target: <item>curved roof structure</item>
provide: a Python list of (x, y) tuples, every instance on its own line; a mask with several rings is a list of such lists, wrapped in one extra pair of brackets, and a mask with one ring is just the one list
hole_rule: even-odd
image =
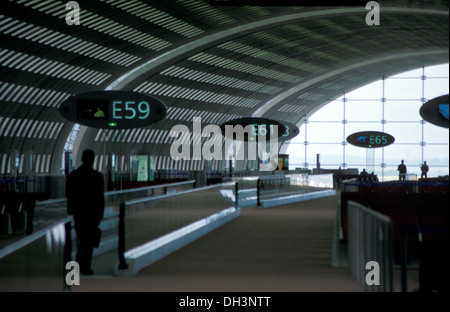
[(175, 164), (168, 157), (172, 140), (168, 133), (175, 124), (191, 125), (193, 117), (201, 117), (204, 124), (220, 124), (228, 120), (249, 116), (270, 118), (300, 125), (305, 117), (340, 95), (385, 76), (424, 66), (447, 63), (449, 58), (449, 28), (448, 1), (380, 1), (380, 25), (367, 25), (366, 16), (369, 12), (365, 6), (291, 7), (265, 6), (212, 6), (205, 0), (114, 0), (80, 1), (80, 25), (67, 25), (67, 1), (16, 0), (2, 3), (0, 13), (0, 173), (7, 173), (7, 163), (13, 161), (10, 153), (18, 153), (24, 158), (31, 153), (40, 158), (34, 172), (58, 173), (64, 148), (74, 124), (63, 119), (58, 112), (59, 104), (72, 95), (83, 92), (101, 90), (126, 90), (140, 92), (161, 100), (167, 107), (167, 117), (149, 127), (118, 131), (81, 128), (74, 143), (74, 154), (87, 147), (94, 148), (100, 155), (105, 149), (118, 155), (149, 154), (160, 156), (159, 168), (200, 169), (203, 163)]

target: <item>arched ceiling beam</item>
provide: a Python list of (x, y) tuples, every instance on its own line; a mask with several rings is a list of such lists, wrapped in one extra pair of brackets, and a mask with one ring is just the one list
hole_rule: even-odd
[(400, 59), (415, 58), (423, 56), (429, 56), (433, 55), (438, 56), (440, 55), (448, 57), (448, 50), (440, 49), (436, 50), (427, 50), (411, 52), (400, 53), (376, 58), (368, 59), (362, 62), (354, 63), (350, 64), (350, 65), (333, 70), (322, 75), (317, 76), (286, 91), (278, 95), (258, 108), (252, 115), (252, 117), (261, 117), (272, 108), (289, 97), (293, 97), (304, 90), (324, 81), (339, 77), (339, 76), (352, 71), (373, 66), (387, 62), (396, 61), (394, 60)]
[[(357, 14), (362, 16), (361, 23), (365, 23), (364, 16), (369, 12), (363, 7), (343, 7), (341, 8), (329, 8), (317, 11), (313, 11), (303, 12), (263, 19), (233, 27), (207, 35), (164, 53), (136, 67), (120, 77), (107, 86), (104, 90), (121, 90), (137, 79), (159, 68), (167, 68), (179, 59), (192, 55), (200, 51), (223, 42), (251, 33), (280, 25), (312, 19)], [(406, 14), (435, 15), (448, 16), (448, 12), (440, 10), (411, 8), (381, 7), (380, 14)], [(379, 26), (370, 26), (374, 28)]]

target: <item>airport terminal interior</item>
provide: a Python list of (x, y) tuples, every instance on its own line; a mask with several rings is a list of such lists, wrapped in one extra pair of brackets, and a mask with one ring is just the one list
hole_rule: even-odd
[[(448, 142), (449, 114), (449, 5), (447, 0), (319, 1), (267, 0), (97, 0), (93, 1), (11, 0), (0, 3), (0, 292), (335, 292), (445, 292), (449, 290), (449, 161)], [(256, 296), (223, 300), (222, 306), (268, 304)], [(369, 85), (377, 87), (374, 93), (359, 88)]]

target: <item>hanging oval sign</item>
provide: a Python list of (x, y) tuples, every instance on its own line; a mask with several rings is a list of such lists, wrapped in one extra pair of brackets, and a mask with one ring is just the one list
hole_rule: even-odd
[(286, 133), (286, 127), (280, 122), (273, 120), (265, 118), (251, 117), (246, 118), (241, 118), (232, 120), (226, 122), (220, 126), (222, 132), (225, 136), (230, 135), (235, 135), (236, 140), (245, 141), (249, 141), (258, 140), (258, 137), (265, 136), (267, 141), (275, 138), (275, 133), (277, 133), (277, 139), (281, 140), (283, 134)]
[(295, 137), (300, 134), (300, 132), (299, 128), (295, 125), (291, 123), (284, 121), (283, 120), (284, 127), (285, 125), (285, 130), (281, 137), (280, 136), (279, 141), (286, 141), (291, 139)]
[(157, 122), (166, 116), (166, 107), (162, 102), (152, 97), (135, 92), (129, 91), (94, 91), (92, 92), (80, 93), (65, 100), (59, 107), (59, 111), (62, 116), (69, 121), (90, 127), (96, 128), (113, 129), (123, 129), (144, 127)]
[(449, 94), (437, 97), (429, 101), (422, 105), (419, 112), (421, 116), (424, 120), (433, 124), (440, 127), (449, 128)]
[(375, 148), (384, 147), (389, 145), (395, 142), (395, 138), (391, 135), (383, 132), (371, 131), (363, 131), (365, 132), (360, 132), (352, 134), (347, 137), (347, 142), (352, 145), (365, 148)]

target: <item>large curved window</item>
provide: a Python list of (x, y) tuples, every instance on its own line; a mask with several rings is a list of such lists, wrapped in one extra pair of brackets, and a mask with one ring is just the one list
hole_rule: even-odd
[[(410, 174), (416, 174), (420, 177), (420, 165), (425, 161), (431, 167), (427, 177), (435, 177), (449, 175), (449, 130), (423, 121), (419, 113), (420, 105), (436, 97), (449, 93), (449, 64), (426, 67), (389, 77), (381, 77), (380, 80), (348, 93), (346, 92), (340, 97), (335, 99), (312, 115), (307, 117), (306, 121), (300, 128), (300, 135), (293, 139), (286, 152), (290, 155), (290, 167), (293, 169), (298, 167), (311, 169), (316, 167), (317, 154), (320, 154), (320, 166), (325, 169), (350, 168), (358, 168), (361, 172), (363, 168), (378, 175), (384, 181), (398, 179), (397, 166), (403, 158)], [(367, 130), (387, 132), (395, 137), (395, 143), (385, 148), (366, 149), (346, 144), (346, 137), (353, 133)]]

